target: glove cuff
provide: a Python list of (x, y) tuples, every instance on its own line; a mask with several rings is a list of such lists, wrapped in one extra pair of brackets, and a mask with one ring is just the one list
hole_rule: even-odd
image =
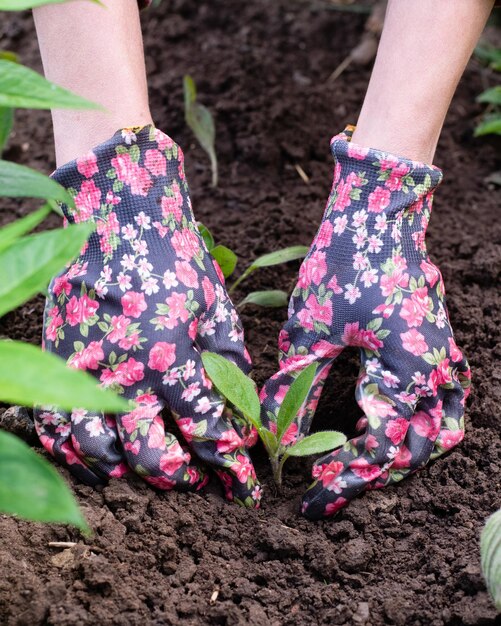
[[(335, 160), (333, 184), (324, 215), (324, 221), (330, 221), (332, 228), (326, 227), (317, 234), (316, 243), (325, 247), (332, 231), (340, 235), (347, 227), (357, 248), (364, 244), (368, 230), (379, 233), (373, 243), (376, 248), (387, 243), (400, 246), (403, 253), (409, 258), (421, 259), (426, 253), (425, 236), (430, 217), (434, 191), (442, 180), (442, 173), (439, 168), (375, 149), (364, 147), (350, 142), (354, 127), (350, 126), (331, 139), (331, 150)], [(352, 254), (348, 245), (345, 250), (351, 264)]]
[[(374, 213), (395, 213), (403, 208), (410, 207), (423, 198), (432, 194), (443, 178), (442, 172), (438, 167), (409, 159), (401, 156), (352, 143), (351, 139), (355, 126), (347, 126), (344, 131), (331, 138), (330, 146), (335, 162), (334, 185), (339, 184), (350, 187), (349, 192), (357, 196), (357, 189), (364, 194), (364, 187), (369, 192), (367, 200), (368, 211)], [(339, 200), (333, 208), (335, 210), (344, 210), (347, 206), (345, 196), (349, 196), (343, 186), (342, 193), (338, 194)]]
[[(180, 196), (171, 203), (182, 206), (181, 192), (187, 193), (187, 186), (184, 171), (184, 156), (180, 147), (168, 136), (152, 125), (119, 129), (111, 138), (92, 149), (86, 154), (63, 165), (50, 176), (68, 190), (75, 200), (75, 209), (61, 204), (65, 217), (72, 223), (99, 221), (103, 213), (110, 209), (118, 214), (124, 212), (138, 214), (142, 209), (148, 212), (151, 218), (161, 219), (166, 210), (167, 199), (161, 207), (161, 196)], [(130, 206), (129, 197), (133, 202), (135, 209), (131, 210)], [(155, 203), (151, 202), (151, 197), (155, 197)]]

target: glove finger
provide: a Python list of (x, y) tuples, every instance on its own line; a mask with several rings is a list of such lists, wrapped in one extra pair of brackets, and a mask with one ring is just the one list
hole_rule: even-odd
[(250, 355), (245, 347), (243, 326), (239, 316), (229, 296), (220, 283), (224, 280), (215, 260), (213, 260), (214, 268), (213, 272), (209, 270), (207, 275), (202, 282), (206, 307), (206, 311), (198, 318), (196, 344), (200, 349), (218, 353), (236, 364), (246, 375), (250, 372), (252, 365)]
[(166, 432), (164, 422), (160, 414), (163, 407), (154, 395), (142, 394), (136, 401), (136, 408), (131, 412), (117, 416), (118, 432), (123, 445), (124, 455), (130, 468), (148, 483), (153, 486), (163, 490), (196, 491), (206, 484), (208, 478), (204, 472), (196, 463), (192, 463), (190, 453), (182, 447), (173, 433)]
[(278, 342), (280, 351), (279, 366), (279, 371), (267, 380), (261, 391), (260, 397), (262, 406), (261, 417), (263, 424), (273, 432), (276, 432), (276, 424), (279, 410), (285, 396), (291, 385), (297, 376), (312, 363), (317, 363), (317, 372), (313, 383), (300, 410), (285, 436), (284, 443), (293, 443), (299, 435), (308, 433), (327, 377), (334, 361), (343, 352), (344, 346), (324, 340), (320, 340), (312, 344), (308, 337), (302, 332), (297, 317), (293, 314), (280, 333)]
[(425, 396), (419, 400), (404, 442), (392, 466), (387, 473), (376, 480), (370, 488), (379, 488), (399, 482), (408, 475), (422, 468), (429, 462), (441, 456), (461, 442), (464, 437), (464, 409), (465, 399), (469, 391), (471, 374), (467, 360), (458, 351), (459, 355), (458, 363), (451, 362), (446, 383), (442, 386), (438, 387), (436, 395)]
[[(34, 419), (36, 431), (43, 446), (55, 459), (69, 470), (73, 475), (86, 484), (93, 486), (106, 483), (106, 478), (122, 476), (127, 470), (121, 454), (116, 446), (117, 440), (117, 433), (113, 420), (107, 421), (102, 414), (93, 414), (80, 410), (75, 410), (72, 415), (64, 411), (58, 411), (53, 409), (47, 410), (36, 408), (34, 412)], [(92, 424), (91, 429), (84, 427), (88, 424)]]
[(225, 413), (225, 401), (212, 387), (212, 383), (206, 376), (199, 353), (193, 346), (190, 353), (186, 355), (186, 365), (170, 370), (168, 376), (171, 385), (165, 388), (164, 397), (173, 414), (178, 426), (193, 452), (208, 466), (215, 470), (222, 481), (227, 499), (236, 501), (248, 507), (258, 507), (260, 498), (260, 489), (252, 462), (245, 447), (244, 442)]
[(401, 447), (408, 430), (413, 408), (399, 399), (398, 389), (388, 389), (384, 395), (375, 382), (375, 377), (362, 367), (357, 383), (356, 392), (357, 401), (366, 416), (359, 421), (359, 429), (363, 430), (361, 435), (352, 439), (343, 447), (321, 458), (314, 463), (312, 474), (316, 480), (308, 489), (303, 498), (302, 513), (310, 519), (318, 519), (332, 515), (373, 484), (375, 480), (386, 473), (400, 453)]
[(445, 390), (443, 404), (443, 409), (444, 417), (442, 421), (442, 426), (436, 441), (434, 450), (431, 457), (433, 459), (440, 457), (457, 445), (463, 440), (465, 431), (464, 421), (465, 403), (471, 389), (471, 371), (467, 360), (463, 357), (456, 368), (452, 367), (452, 384), (451, 388)]
[[(217, 288), (214, 292), (214, 303), (211, 295), (207, 291), (207, 285), (204, 286), (206, 305), (211, 305), (211, 315), (206, 315), (205, 318), (218, 320), (215, 326), (204, 321), (204, 316), (200, 317), (198, 324), (198, 331), (195, 343), (198, 352), (207, 351), (216, 353), (235, 363), (244, 373), (248, 374), (252, 366), (251, 359), (244, 343), (244, 335), (242, 325), (238, 315), (225, 291)], [(229, 419), (237, 432), (243, 439), (245, 448), (253, 446), (257, 440), (257, 431), (236, 409), (225, 406), (225, 418)]]

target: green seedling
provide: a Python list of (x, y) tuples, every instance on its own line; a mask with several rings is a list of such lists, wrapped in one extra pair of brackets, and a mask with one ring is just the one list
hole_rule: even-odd
[[(298, 246), (289, 247), (261, 256), (254, 260), (234, 282), (227, 288), (230, 295), (246, 279), (254, 272), (260, 268), (268, 267), (304, 258), (308, 251), (307, 246)], [(213, 235), (203, 224), (198, 223), (201, 235), (210, 253), (218, 263), (226, 280), (234, 274), (238, 260), (237, 255), (230, 249), (222, 245), (216, 245)], [(240, 308), (248, 304), (252, 304), (265, 307), (286, 307), (288, 302), (288, 294), (282, 290), (262, 290), (250, 292), (236, 305)]]
[(481, 534), (480, 546), (481, 554), (481, 566), (487, 587), (492, 597), (497, 610), (501, 612), (501, 509), (488, 518)]
[(189, 75), (185, 75), (183, 80), (185, 113), (185, 120), (199, 142), (210, 158), (212, 173), (212, 186), (217, 188), (218, 180), (218, 168), (217, 157), (215, 149), (215, 125), (213, 117), (209, 109), (197, 101), (197, 92), (195, 82)]
[[(479, 103), (486, 104), (486, 109), (474, 131), (475, 136), (483, 136), (489, 134), (501, 135), (501, 85), (497, 85), (482, 92), (476, 99)], [(501, 49), (488, 45), (478, 45), (475, 51), (476, 56), (492, 70), (496, 72), (501, 72)]]
[(323, 431), (307, 436), (300, 436), (294, 444), (286, 443), (288, 432), (306, 400), (314, 380), (317, 366), (312, 364), (305, 368), (292, 383), (283, 401), (272, 427), (267, 429), (262, 423), (260, 402), (254, 381), (243, 373), (234, 363), (215, 353), (204, 352), (201, 356), (205, 371), (216, 387), (256, 430), (268, 454), (276, 485), (280, 489), (282, 482), (282, 473), (284, 465), (288, 458), (314, 455), (330, 451), (345, 444), (347, 439), (342, 433), (335, 431)]

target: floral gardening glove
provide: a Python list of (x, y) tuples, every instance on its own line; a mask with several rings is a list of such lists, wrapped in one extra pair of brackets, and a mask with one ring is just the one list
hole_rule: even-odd
[[(44, 348), (64, 358), (71, 367), (90, 371), (104, 386), (113, 388), (138, 405), (126, 415), (107, 416), (76, 408), (71, 415), (53, 408), (35, 411), (36, 428), (44, 447), (86, 483), (95, 484), (110, 476), (122, 476), (130, 467), (150, 484), (161, 489), (196, 490), (208, 480), (198, 460), (215, 470), (224, 484), (227, 497), (251, 507), (259, 504), (260, 488), (246, 448), (256, 437), (225, 408), (225, 403), (204, 374), (199, 351), (212, 350), (232, 360), (247, 373), (251, 362), (244, 345), (241, 323), (227, 294), (219, 267), (211, 258), (198, 231), (191, 208), (181, 149), (167, 136), (151, 125), (138, 129), (123, 129), (82, 158), (59, 168), (52, 176), (75, 196), (76, 212), (63, 207), (68, 222), (94, 221), (96, 228), (76, 261), (51, 282), (44, 318)], [(186, 446), (166, 429), (160, 411), (168, 406)]]
[(441, 273), (428, 257), (425, 242), (425, 234), (430, 216), (433, 193), (443, 177), (437, 168), (350, 143), (352, 126), (332, 139), (331, 146), (335, 161), (334, 182), (321, 225), (300, 270), (299, 279), (289, 304), (289, 319), (279, 336), (280, 371), (267, 381), (262, 391), (263, 418), (273, 430), (282, 398), (296, 375), (312, 362), (318, 363), (317, 375), (307, 399), (285, 438), (288, 443), (308, 433), (324, 382), (335, 358), (348, 346), (360, 347), (361, 367), (356, 388), (356, 398), (365, 415), (356, 426), (361, 434), (336, 451), (316, 461), (313, 467), (314, 482), (304, 496), (302, 510), (305, 516), (315, 519), (331, 515), (363, 491), (395, 483), (458, 444), (464, 436), (464, 404), (470, 382), (468, 363), (455, 343), (447, 311)]

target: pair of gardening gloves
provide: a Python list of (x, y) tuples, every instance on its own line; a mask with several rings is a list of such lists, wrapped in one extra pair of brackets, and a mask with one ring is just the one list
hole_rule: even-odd
[[(248, 374), (251, 365), (238, 315), (226, 291), (220, 269), (207, 250), (194, 220), (180, 147), (154, 126), (121, 130), (83, 157), (58, 169), (52, 177), (73, 194), (76, 208), (63, 207), (67, 222), (95, 222), (95, 229), (77, 260), (51, 281), (44, 319), (44, 348), (64, 358), (70, 367), (90, 371), (101, 383), (133, 401), (130, 412), (113, 416), (75, 408), (70, 414), (48, 406), (35, 412), (36, 428), (44, 447), (84, 482), (95, 485), (133, 471), (159, 489), (199, 490), (213, 471), (221, 480), (227, 498), (249, 507), (257, 507), (262, 493), (247, 449), (256, 442), (256, 432), (229, 407), (204, 373), (200, 353), (207, 350), (228, 358)], [(355, 395), (364, 415), (356, 425), (360, 435), (313, 464), (313, 483), (303, 497), (302, 512), (313, 520), (333, 514), (361, 492), (395, 483), (459, 443), (464, 435), (463, 414), (470, 377), (468, 363), (455, 343), (447, 312), (442, 277), (426, 252), (425, 237), (434, 191), (442, 177), (439, 169), (350, 143), (350, 127), (330, 142), (335, 161), (333, 186), (320, 228), (304, 261), (289, 306), (289, 318), (279, 336), (280, 369), (261, 389), (263, 423), (273, 431), (283, 397), (298, 374), (312, 363), (318, 364), (311, 390), (285, 437), (290, 444), (307, 434), (333, 360), (348, 346), (358, 346), (362, 360)], [(165, 407), (170, 411), (171, 423), (160, 415)], [(337, 422), (333, 406), (332, 424)]]

